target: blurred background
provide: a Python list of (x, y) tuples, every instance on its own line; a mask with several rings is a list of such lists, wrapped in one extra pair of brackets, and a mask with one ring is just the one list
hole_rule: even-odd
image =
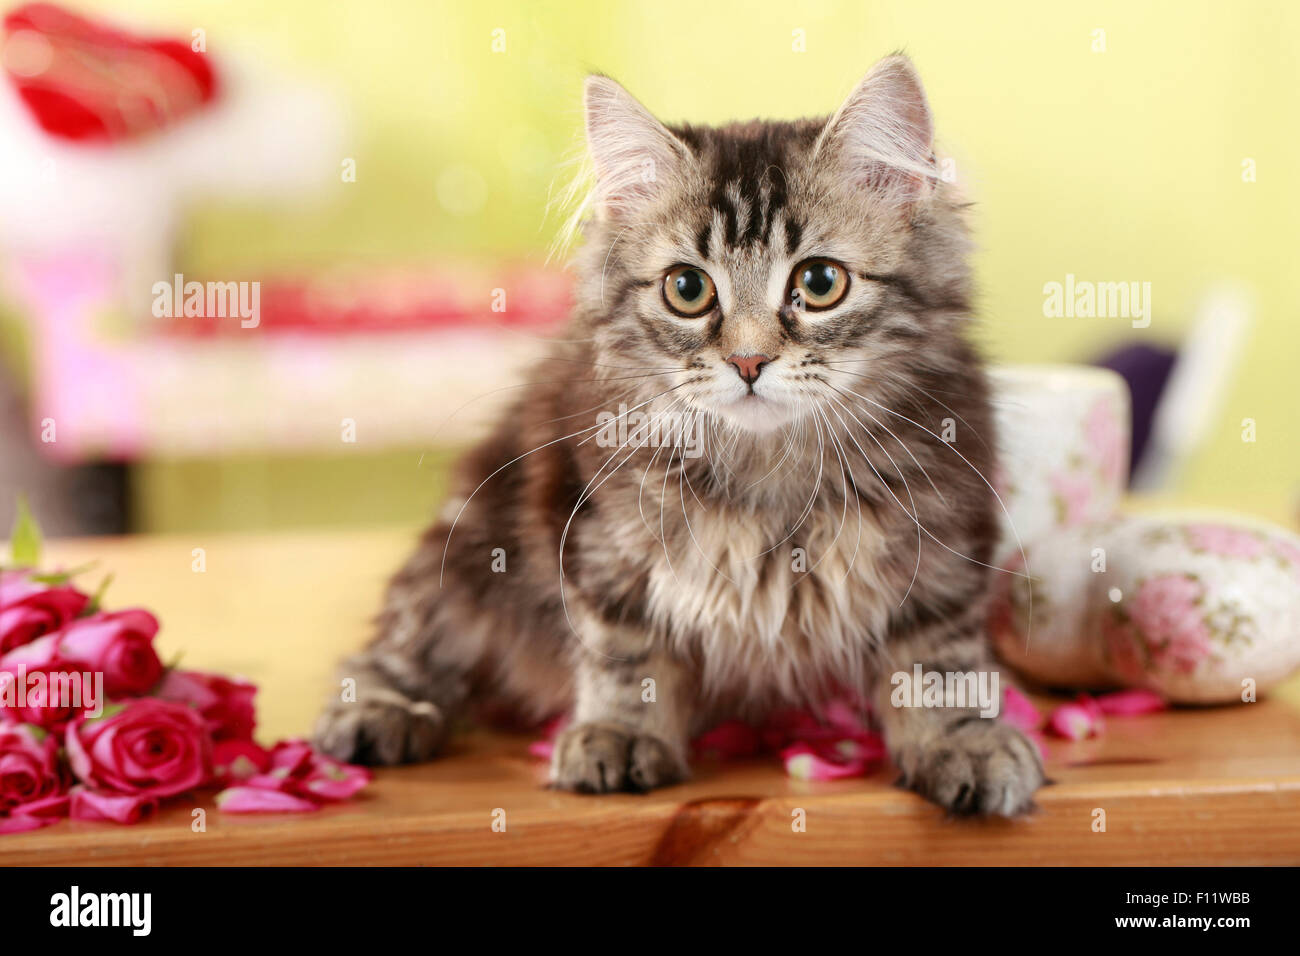
[[(449, 460), (476, 434), (547, 332), (563, 321), (570, 287), (562, 259), (547, 258), (563, 217), (551, 208), (580, 146), (580, 81), (589, 69), (611, 73), (668, 122), (829, 114), (877, 58), (902, 47), (919, 66), (936, 118), (940, 155), (973, 201), (982, 344), (992, 361), (1108, 363), (1131, 379), (1138, 418), (1136, 481), (1150, 492), (1218, 506), (1266, 500), (1293, 517), (1300, 471), (1300, 291), (1295, 265), (1300, 204), (1300, 6), (1286, 1), (1110, 3), (735, 2), (337, 1), (75, 0), (62, 7), (5, 5), (0, 87), (0, 528), (9, 527), (17, 491), (26, 491), (48, 534), (246, 530), (420, 523), (442, 494)], [(1150, 283), (1151, 322), (1044, 315), (1045, 284), (1078, 280)], [(190, 282), (233, 284), (248, 308), (237, 317), (187, 317), (175, 291)]]

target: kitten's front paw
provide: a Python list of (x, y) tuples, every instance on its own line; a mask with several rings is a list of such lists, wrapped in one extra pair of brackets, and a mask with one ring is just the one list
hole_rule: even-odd
[(683, 780), (688, 773), (685, 761), (672, 747), (658, 739), (618, 725), (587, 723), (566, 728), (556, 740), (551, 769), (551, 781), (555, 787), (589, 793), (624, 791), (642, 792)]
[(437, 752), (446, 735), (446, 722), (441, 711), (431, 703), (405, 700), (394, 696), (378, 700), (334, 703), (318, 718), (313, 737), (318, 748), (335, 759), (351, 763), (390, 765), (428, 760)]
[(1046, 781), (1036, 747), (1019, 729), (995, 720), (977, 718), (911, 752), (900, 755), (904, 784), (955, 814), (1013, 817), (1027, 813), (1033, 806), (1033, 795)]

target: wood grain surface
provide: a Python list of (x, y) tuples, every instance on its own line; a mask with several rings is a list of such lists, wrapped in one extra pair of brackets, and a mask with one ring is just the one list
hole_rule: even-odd
[[(698, 765), (692, 782), (646, 795), (580, 796), (545, 789), (541, 764), (526, 752), (530, 737), (474, 732), (458, 738), (441, 761), (382, 772), (357, 801), (305, 815), (232, 816), (216, 810), (210, 793), (177, 798), (155, 820), (133, 827), (69, 821), (36, 832), (0, 837), (0, 865), (141, 864), (1216, 864), (1300, 863), (1300, 684), (1295, 679), (1265, 702), (1223, 708), (1179, 710), (1147, 717), (1109, 720), (1104, 736), (1075, 743), (1051, 742), (1047, 761), (1054, 784), (1041, 792), (1038, 813), (1018, 821), (958, 821), (893, 785), (888, 766), (867, 779), (814, 784), (790, 780), (774, 759)], [(69, 567), (93, 559), (116, 575), (107, 603), (110, 608), (142, 603), (163, 621), (158, 646), (166, 661), (180, 655), (184, 666), (240, 673), (259, 683), (259, 738), (304, 735), (330, 683), (334, 659), (362, 642), (383, 581), (412, 539), (400, 532), (135, 539), (55, 542), (49, 557)], [(205, 831), (192, 827), (198, 807), (205, 811)], [(1094, 831), (1097, 810), (1105, 811), (1105, 832)], [(192, 570), (199, 547), (207, 570)]]

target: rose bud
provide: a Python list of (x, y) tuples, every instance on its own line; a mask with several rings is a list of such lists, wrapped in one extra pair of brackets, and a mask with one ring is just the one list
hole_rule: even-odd
[(53, 586), (33, 580), (27, 571), (1, 571), (0, 576), (0, 656), (15, 648), (26, 644), (44, 635), (58, 630), (81, 614), (89, 600), (88, 596), (68, 584)]

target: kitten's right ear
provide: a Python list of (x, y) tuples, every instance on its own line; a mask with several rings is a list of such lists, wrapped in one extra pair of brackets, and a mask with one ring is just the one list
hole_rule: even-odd
[(615, 80), (599, 75), (590, 75), (585, 84), (585, 121), (587, 141), (596, 172), (595, 205), (600, 213), (616, 219), (629, 217), (659, 194), (664, 185), (680, 174), (689, 157), (688, 148)]

